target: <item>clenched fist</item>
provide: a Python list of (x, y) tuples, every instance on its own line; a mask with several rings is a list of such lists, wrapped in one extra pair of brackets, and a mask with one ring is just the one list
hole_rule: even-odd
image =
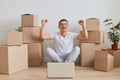
[(48, 20), (47, 19), (43, 19), (41, 22), (43, 27), (44, 26), (47, 24)]
[(79, 20), (78, 23), (83, 26), (84, 26), (84, 20)]

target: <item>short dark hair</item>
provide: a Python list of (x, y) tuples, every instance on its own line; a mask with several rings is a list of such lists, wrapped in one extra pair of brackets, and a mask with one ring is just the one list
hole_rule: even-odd
[(61, 19), (59, 22), (59, 26), (62, 21), (66, 21), (68, 24), (68, 20), (66, 19)]

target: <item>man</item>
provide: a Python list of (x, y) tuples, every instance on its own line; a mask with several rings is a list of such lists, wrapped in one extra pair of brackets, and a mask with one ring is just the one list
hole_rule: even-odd
[(54, 40), (55, 50), (54, 50), (51, 48), (47, 48), (47, 51), (49, 55), (53, 60), (53, 61), (58, 62), (75, 62), (80, 52), (80, 48), (79, 47), (75, 47), (74, 49), (73, 45), (74, 47), (74, 42), (75, 38), (77, 40), (81, 40), (88, 39), (88, 33), (86, 27), (84, 26), (84, 22), (83, 20), (79, 20), (78, 23), (82, 26), (83, 32), (82, 34), (72, 33), (74, 32), (68, 32), (69, 26), (69, 24), (67, 20), (65, 19), (61, 19), (59, 22), (58, 27), (60, 31), (60, 32), (50, 34), (46, 34), (44, 33), (44, 29), (48, 21), (45, 19), (41, 21), (42, 25), (40, 32), (40, 35), (41, 39), (49, 40), (53, 39)]

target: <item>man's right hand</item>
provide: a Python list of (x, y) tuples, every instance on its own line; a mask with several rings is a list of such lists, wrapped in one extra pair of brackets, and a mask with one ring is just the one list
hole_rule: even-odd
[(52, 38), (50, 34), (46, 34), (44, 33), (45, 25), (47, 24), (48, 20), (46, 19), (44, 19), (41, 21), (42, 25), (40, 29), (40, 39), (47, 40), (53, 39)]
[(47, 19), (43, 19), (41, 22), (43, 27), (44, 26), (47, 24), (48, 20)]

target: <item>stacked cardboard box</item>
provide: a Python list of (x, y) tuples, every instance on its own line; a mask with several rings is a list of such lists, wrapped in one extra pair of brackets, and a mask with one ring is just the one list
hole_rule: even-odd
[(23, 33), (23, 43), (28, 44), (28, 63), (29, 67), (35, 66), (36, 67), (40, 66), (42, 63), (42, 57), (41, 48), (41, 44), (40, 33), (39, 35), (40, 31), (40, 27), (38, 25), (38, 16), (36, 15), (29, 14), (25, 14), (21, 16), (21, 25), (23, 26), (19, 27), (20, 31), (24, 32)]
[(12, 46), (17, 45), (22, 45), (23, 43), (22, 36), (22, 32), (15, 31), (17, 32), (7, 32), (7, 45), (12, 45), (10, 46), (14, 45)]
[(9, 31), (11, 32), (7, 32), (6, 38), (7, 40), (6, 45), (1, 45), (0, 48), (0, 73), (7, 74), (11, 74), (16, 72), (21, 71), (25, 69), (28, 69), (28, 46), (27, 44), (23, 44), (22, 32), (14, 31)]
[(0, 48), (0, 73), (7, 74), (11, 74), (16, 72), (21, 71), (25, 69), (28, 69), (28, 49), (26, 48), (28, 48), (27, 44), (22, 44), (24, 45), (17, 46), (13, 46), (1, 45)]
[[(86, 27), (88, 31), (88, 39), (86, 40), (81, 40), (80, 43), (81, 50), (80, 54), (81, 66), (86, 67), (93, 67), (94, 66), (95, 52), (96, 50), (107, 49), (107, 46), (105, 42), (104, 44), (103, 37), (103, 31), (100, 30), (100, 23), (99, 19), (95, 18), (88, 18), (90, 19), (86, 19)], [(80, 33), (82, 34), (82, 30)]]
[(106, 51), (111, 54), (114, 58), (114, 67), (120, 67), (120, 50), (115, 51), (110, 49), (104, 49), (101, 51)]
[[(86, 40), (82, 40), (79, 42), (86, 43), (103, 43), (103, 31), (88, 31), (88, 36), (90, 37)], [(82, 30), (81, 33), (82, 35)]]
[(28, 14), (24, 14), (23, 16), (22, 14), (21, 21), (21, 25), (24, 27), (29, 27), (38, 26), (38, 16), (36, 15)]
[(42, 61), (41, 47), (41, 43), (29, 43), (28, 46), (28, 50), (29, 56), (28, 54), (29, 59), (28, 57), (29, 62), (29, 66), (32, 66), (30, 67), (35, 66), (41, 66), (42, 64), (43, 59)]
[(113, 69), (114, 59), (114, 57), (107, 52), (109, 51), (103, 51), (97, 50), (95, 53), (95, 64), (94, 68), (97, 70), (105, 71), (109, 71)]
[(42, 57), (41, 48), (41, 44), (40, 33), (39, 35), (40, 31), (40, 27), (38, 25), (38, 17), (37, 15), (29, 14), (25, 14), (21, 15), (21, 27), (19, 27), (18, 31), (20, 32), (8, 32), (7, 35), (7, 45), (20, 45), (24, 43), (24, 44), (28, 44), (28, 56), (29, 54), (28, 58), (28, 62), (30, 67), (32, 66), (36, 66), (36, 67), (41, 65), (42, 63)]
[(93, 67), (94, 66), (95, 52), (96, 50), (107, 49), (106, 43), (97, 44), (91, 43), (81, 43), (80, 48), (81, 46), (81, 66), (86, 67)]
[(90, 18), (86, 19), (86, 27), (88, 31), (99, 31), (100, 29), (100, 22), (98, 18)]
[(0, 73), (9, 74), (13, 73), (26, 69), (28, 69), (28, 65), (31, 66), (40, 66), (42, 63), (41, 45), (41, 42), (39, 34), (40, 30), (40, 27), (38, 27), (38, 22), (37, 18), (38, 19), (37, 15), (27, 14), (21, 16), (21, 25), (23, 26), (19, 27), (19, 30), (17, 31), (13, 31), (7, 32), (6, 39), (7, 37), (6, 43), (8, 44), (4, 45), (1, 45), (0, 48)]

